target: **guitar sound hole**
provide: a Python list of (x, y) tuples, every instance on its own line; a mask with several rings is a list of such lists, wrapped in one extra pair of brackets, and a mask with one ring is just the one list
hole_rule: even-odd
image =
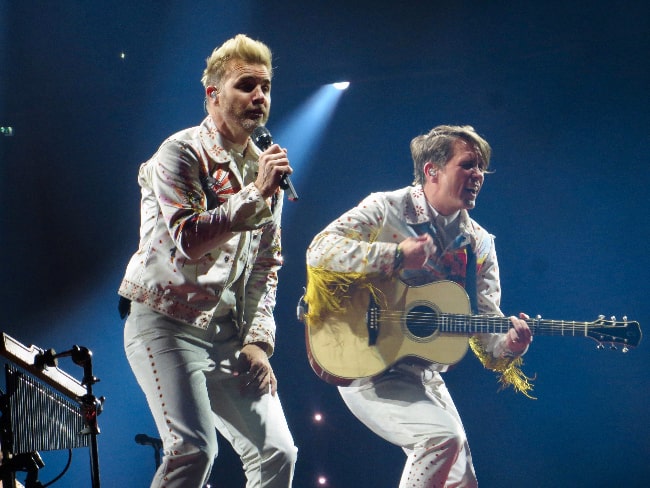
[(434, 320), (437, 313), (437, 311), (426, 305), (416, 305), (407, 312), (405, 322), (406, 327), (409, 333), (413, 335), (414, 337), (423, 339), (432, 336), (438, 330)]

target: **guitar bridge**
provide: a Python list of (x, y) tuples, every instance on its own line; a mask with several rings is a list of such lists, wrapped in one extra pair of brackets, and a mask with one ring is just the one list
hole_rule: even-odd
[(368, 308), (366, 316), (366, 320), (368, 332), (368, 345), (371, 346), (376, 345), (379, 333), (379, 308), (371, 294)]

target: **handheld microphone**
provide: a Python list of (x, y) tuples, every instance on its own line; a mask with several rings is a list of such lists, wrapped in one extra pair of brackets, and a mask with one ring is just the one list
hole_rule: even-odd
[[(271, 134), (265, 126), (258, 126), (252, 131), (251, 138), (255, 144), (260, 150), (264, 151), (270, 147), (273, 143)], [(284, 174), (281, 179), (280, 186), (283, 189), (287, 191), (287, 196), (289, 200), (294, 201), (298, 200), (298, 196), (288, 174)]]

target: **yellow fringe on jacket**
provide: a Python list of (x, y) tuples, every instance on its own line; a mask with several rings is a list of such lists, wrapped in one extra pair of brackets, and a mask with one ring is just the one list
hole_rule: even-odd
[(533, 388), (531, 381), (535, 378), (528, 378), (520, 368), (523, 362), (522, 357), (510, 358), (496, 358), (485, 350), (478, 338), (472, 337), (470, 340), (470, 347), (485, 368), (501, 373), (499, 380), (502, 389), (512, 386), (517, 391), (523, 394), (530, 399), (537, 399), (530, 394)]
[(362, 289), (366, 288), (374, 299), (378, 300), (381, 295), (381, 290), (369, 282), (368, 275), (355, 272), (336, 272), (320, 267), (307, 266), (307, 283), (304, 299), (309, 308), (305, 314), (306, 323), (310, 326), (317, 324), (323, 312), (336, 313), (344, 311), (351, 297), (350, 288)]

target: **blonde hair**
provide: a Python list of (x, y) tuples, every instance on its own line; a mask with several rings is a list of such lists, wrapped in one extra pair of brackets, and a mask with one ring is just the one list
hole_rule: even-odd
[(477, 133), (473, 127), (468, 125), (463, 126), (441, 125), (434, 128), (426, 134), (417, 136), (411, 141), (410, 146), (414, 167), (414, 184), (423, 184), (425, 180), (423, 167), (426, 162), (431, 162), (442, 169), (454, 154), (454, 142), (460, 138), (472, 146), (481, 160), (480, 169), (485, 172), (489, 166), (491, 154), (491, 148), (488, 142)]
[(229, 61), (235, 59), (254, 64), (262, 64), (267, 67), (270, 76), (272, 77), (272, 53), (268, 46), (260, 41), (254, 40), (243, 34), (239, 34), (232, 38), (226, 41), (220, 46), (214, 49), (212, 53), (206, 60), (206, 64), (201, 81), (204, 87), (213, 86), (219, 87), (225, 73), (227, 65)]

